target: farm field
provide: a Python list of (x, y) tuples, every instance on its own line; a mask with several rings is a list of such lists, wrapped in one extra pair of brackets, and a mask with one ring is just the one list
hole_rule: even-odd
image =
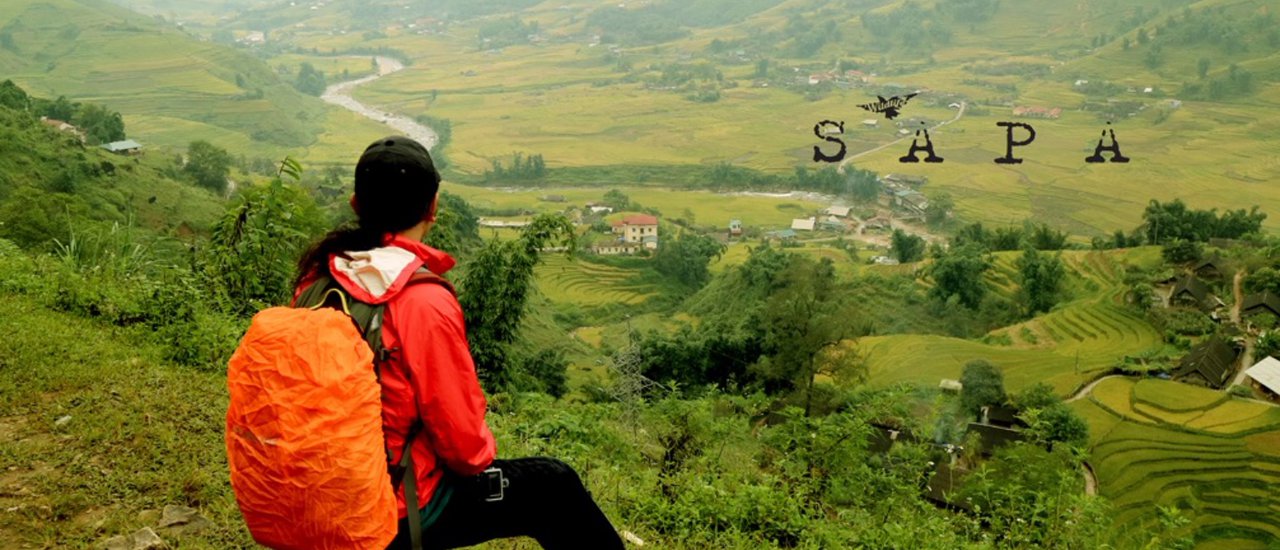
[[(817, 201), (800, 198), (778, 198), (762, 196), (718, 194), (707, 191), (684, 190), (636, 186), (624, 186), (604, 188), (560, 188), (554, 187), (522, 189), (483, 187), (445, 182), (443, 189), (463, 198), (476, 207), (497, 210), (527, 209), (536, 212), (559, 212), (570, 206), (582, 207), (586, 202), (601, 201), (605, 193), (616, 188), (641, 206), (658, 209), (665, 216), (685, 217), (685, 211), (692, 213), (696, 225), (721, 227), (727, 230), (730, 219), (742, 219), (746, 227), (763, 227), (772, 229), (789, 227), (793, 218), (810, 216), (829, 205)], [(538, 198), (551, 194), (564, 196), (565, 202), (542, 201)]]
[[(1080, 285), (1092, 285), (1098, 289), (1087, 293), (1087, 297), (1067, 303), (1029, 321), (994, 331), (993, 335), (1007, 336), (1012, 345), (1005, 346), (934, 335), (895, 335), (864, 338), (859, 344), (869, 363), (872, 383), (885, 385), (903, 381), (934, 385), (942, 378), (958, 379), (965, 362), (985, 358), (1003, 369), (1007, 386), (1012, 392), (1040, 381), (1051, 384), (1059, 394), (1066, 395), (1100, 372), (1113, 367), (1126, 355), (1136, 354), (1162, 345), (1161, 337), (1146, 321), (1121, 306), (1117, 263), (1142, 263), (1150, 260), (1150, 249), (1136, 249), (1130, 251), (1096, 252), (1068, 251), (1062, 255), (1070, 278)], [(997, 291), (1010, 292), (1015, 289), (1009, 281), (1013, 254), (999, 254), (989, 279)], [(1033, 335), (1034, 341), (1027, 341), (1027, 334)]]
[(636, 305), (655, 295), (659, 290), (654, 283), (636, 281), (640, 276), (636, 270), (614, 267), (583, 260), (571, 260), (562, 255), (545, 255), (542, 262), (536, 269), (537, 287), (552, 303), (569, 304), (580, 307), (613, 304)]
[[(1191, 521), (1185, 530), (1194, 535), (1198, 548), (1268, 548), (1267, 542), (1280, 537), (1280, 499), (1268, 488), (1280, 483), (1280, 419), (1280, 408), (1228, 397), (1224, 393), (1163, 380), (1114, 378), (1101, 381), (1089, 398), (1069, 404), (1091, 424), (1091, 462), (1099, 478), (1100, 492), (1114, 503), (1117, 524), (1135, 526), (1130, 530), (1139, 536), (1157, 526), (1155, 505), (1178, 507)], [(1237, 420), (1229, 426), (1201, 420), (1225, 416)]]
[[(702, 165), (725, 162), (783, 175), (811, 161), (812, 125), (820, 119), (857, 120), (857, 104), (871, 96), (867, 90), (840, 90), (808, 102), (795, 91), (749, 87), (750, 67), (722, 66), (726, 78), (740, 81), (715, 103), (699, 104), (672, 93), (644, 89), (640, 83), (624, 83), (600, 50), (573, 43), (510, 46), (498, 53), (479, 51), (469, 42), (444, 38), (392, 35), (375, 43), (420, 53), (421, 64), (357, 91), (359, 99), (410, 114), (425, 112), (452, 120), (455, 140), (451, 155), (461, 170), (475, 174), (487, 168), (491, 159), (517, 151), (544, 154), (550, 167), (629, 165)], [(1224, 166), (1214, 161), (1228, 155), (1267, 159), (1280, 151), (1274, 140), (1263, 139), (1280, 121), (1280, 87), (1269, 86), (1250, 99), (1230, 104), (1186, 101), (1176, 110), (1165, 114), (1162, 100), (1135, 98), (1153, 107), (1113, 125), (1133, 163), (1093, 165), (1084, 162), (1107, 120), (1076, 108), (1088, 99), (1063, 78), (1032, 79), (994, 78), (995, 83), (1018, 83), (1020, 104), (1062, 106), (1065, 112), (1059, 120), (1029, 120), (1037, 129), (1036, 143), (1019, 151), (1026, 163), (998, 166), (991, 160), (1004, 154), (1004, 135), (995, 122), (1012, 119), (1010, 107), (992, 107), (987, 114), (969, 113), (952, 125), (933, 131), (933, 141), (947, 164), (905, 167), (896, 160), (906, 149), (906, 142), (862, 158), (854, 164), (876, 171), (917, 173), (931, 177), (931, 193), (946, 191), (956, 198), (958, 215), (969, 220), (1000, 223), (1031, 217), (1079, 234), (1096, 235), (1136, 225), (1141, 207), (1151, 198), (1181, 197), (1190, 204), (1240, 208), (1280, 199), (1280, 192), (1261, 184), (1280, 175), (1280, 166), (1264, 163)], [(981, 97), (991, 91), (965, 83), (973, 78), (960, 65), (989, 59), (999, 47), (1040, 49), (1010, 35), (979, 48), (975, 37), (957, 39), (970, 45), (940, 54), (938, 65), (893, 78), (897, 83)], [(1108, 47), (1069, 65), (1076, 71), (1101, 71), (1099, 58), (1110, 61), (1108, 73), (1119, 85), (1177, 88), (1178, 68), (1189, 62), (1179, 55), (1166, 72), (1142, 68), (1137, 54)], [(895, 139), (894, 127), (846, 130), (851, 154)], [(742, 27), (701, 29), (672, 45), (696, 49), (716, 38), (741, 37)], [(1054, 13), (1059, 19), (1084, 15), (1083, 27), (1124, 6), (1086, 2), (1079, 13)], [(955, 110), (915, 106), (912, 115), (932, 120), (949, 120)], [(314, 47), (345, 43), (349, 37), (299, 36), (299, 42)], [(637, 48), (621, 54), (639, 60), (670, 61)], [(527, 16), (552, 25), (560, 20), (536, 7)], [(767, 11), (742, 24), (746, 29), (770, 21), (777, 15)], [(1055, 63), (1050, 56), (1028, 55), (1021, 61)], [(1256, 63), (1261, 68), (1273, 65), (1270, 56)], [(1046, 32), (1064, 41), (1060, 27)], [(1006, 17), (1022, 17), (1027, 7)], [(422, 99), (438, 91), (435, 102)]]

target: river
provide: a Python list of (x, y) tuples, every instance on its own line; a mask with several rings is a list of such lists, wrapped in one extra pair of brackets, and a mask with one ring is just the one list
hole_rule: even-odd
[(419, 142), (429, 149), (434, 148), (438, 140), (436, 132), (431, 128), (420, 123), (409, 117), (388, 112), (368, 106), (354, 99), (351, 95), (355, 88), (375, 81), (383, 77), (404, 70), (405, 64), (393, 58), (377, 56), (379, 73), (362, 78), (328, 86), (320, 98), (326, 102), (342, 107), (374, 121), (383, 123), (402, 134)]

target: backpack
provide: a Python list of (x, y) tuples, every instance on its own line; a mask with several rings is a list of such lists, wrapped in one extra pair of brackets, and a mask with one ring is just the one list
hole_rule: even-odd
[[(399, 465), (390, 466), (391, 452), (384, 444), (378, 365), (390, 358), (381, 341), (383, 306), (355, 301), (333, 280), (324, 276), (309, 286), (296, 300), (294, 307), (271, 307), (256, 314), (228, 365), (229, 405), (225, 437), (233, 491), (250, 532), (258, 543), (273, 549), (385, 549), (399, 529), (395, 494), (403, 481), (413, 548), (422, 548), (415, 472), (409, 450), (418, 429), (410, 429)], [(407, 283), (430, 282), (454, 290), (446, 280), (421, 268)]]

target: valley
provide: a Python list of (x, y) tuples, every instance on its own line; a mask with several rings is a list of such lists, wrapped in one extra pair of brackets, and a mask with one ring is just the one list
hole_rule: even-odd
[[(1028, 0), (637, 0), (278, 1), (12, 0), (0, 7), (0, 298), (11, 337), (0, 348), (0, 548), (96, 547), (150, 528), (176, 548), (253, 547), (227, 479), (223, 437), (227, 361), (254, 312), (289, 300), (297, 255), (335, 225), (350, 220), (353, 163), (367, 144), (389, 134), (408, 135), (428, 147), (443, 177), (439, 219), (426, 241), (460, 260), (451, 272), (502, 456), (552, 455), (572, 464), (618, 528), (658, 548), (1169, 548), (1274, 550), (1280, 543), (1280, 503), (1268, 488), (1280, 475), (1280, 401), (1264, 358), (1280, 356), (1280, 43), (1275, 0)], [(1130, 163), (1085, 162), (1109, 128)], [(1035, 141), (1011, 149), (1022, 163), (1004, 164), (1008, 123), (1034, 126)], [(178, 504), (200, 513), (199, 527), (161, 526), (162, 509)], [(916, 93), (893, 120), (859, 106)], [(945, 162), (900, 162), (925, 137)], [(489, 542), (482, 548), (535, 548), (531, 540)], [(103, 148), (123, 136), (141, 146), (121, 153)], [(840, 162), (814, 161), (841, 148)]]

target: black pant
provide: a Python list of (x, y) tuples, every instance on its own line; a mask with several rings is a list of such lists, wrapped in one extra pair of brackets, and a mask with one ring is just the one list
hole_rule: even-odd
[[(461, 480), (437, 520), (422, 533), (424, 549), (443, 549), (470, 546), (494, 539), (524, 536), (532, 537), (546, 550), (587, 549), (623, 549), (622, 541), (607, 518), (595, 503), (576, 472), (564, 462), (549, 458), (526, 458), (511, 460), (495, 460), (491, 466), (501, 469), (509, 483), (501, 501), (488, 502), (486, 484), (469, 479)], [(407, 520), (402, 518), (397, 536), (387, 550), (403, 550), (411, 547)]]

